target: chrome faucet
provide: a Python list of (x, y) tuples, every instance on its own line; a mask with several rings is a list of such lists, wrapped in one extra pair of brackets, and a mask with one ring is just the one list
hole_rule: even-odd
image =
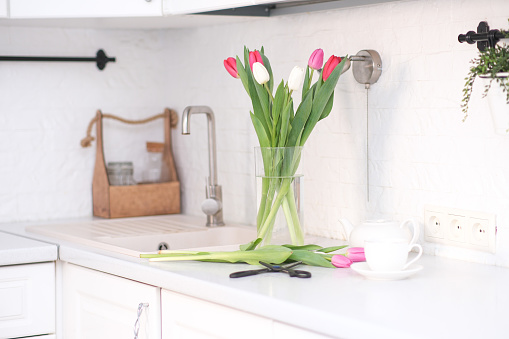
[(204, 200), (201, 206), (202, 210), (207, 216), (207, 221), (206, 226), (220, 226), (224, 225), (222, 207), (222, 189), (217, 183), (217, 168), (216, 149), (215, 126), (215, 121), (214, 114), (211, 108), (207, 106), (189, 106), (184, 109), (182, 119), (182, 134), (186, 135), (190, 135), (190, 119), (191, 115), (201, 113), (206, 114), (208, 123), (208, 139), (209, 175), (206, 186), (206, 200)]

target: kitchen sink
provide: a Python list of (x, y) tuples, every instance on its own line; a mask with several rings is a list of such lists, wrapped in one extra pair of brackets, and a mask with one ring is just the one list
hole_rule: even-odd
[(203, 226), (204, 222), (203, 218), (180, 215), (163, 216), (117, 219), (100, 219), (84, 222), (41, 225), (27, 227), (27, 232), (34, 233), (80, 244), (137, 257), (142, 253), (149, 253), (156, 252), (160, 249), (203, 249), (213, 247), (238, 245), (250, 242), (256, 238), (256, 226), (230, 225), (211, 228)]

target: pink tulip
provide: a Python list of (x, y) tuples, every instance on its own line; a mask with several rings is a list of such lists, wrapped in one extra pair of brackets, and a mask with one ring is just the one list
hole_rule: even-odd
[(311, 55), (308, 62), (308, 66), (313, 69), (316, 70), (318, 70), (322, 68), (323, 63), (324, 53), (322, 49), (316, 49)]
[(253, 69), (253, 64), (256, 62), (258, 62), (262, 64), (263, 66), (263, 61), (261, 55), (259, 51), (255, 50), (256, 51), (249, 52), (249, 62), (251, 70)]
[(233, 76), (235, 78), (239, 78), (239, 75), (237, 71), (236, 60), (235, 58), (231, 57), (230, 57), (225, 60), (224, 61), (224, 65), (229, 74)]
[(331, 262), (335, 267), (342, 268), (348, 268), (353, 262), (352, 260), (348, 258), (343, 255), (333, 255), (332, 258)]
[(341, 58), (336, 56), (332, 55), (325, 64), (323, 68), (322, 73), (323, 81), (325, 82), (330, 75), (334, 70), (337, 65), (341, 62)]
[(365, 258), (364, 248), (360, 247), (350, 247), (352, 248), (348, 248), (346, 254), (347, 257), (354, 262), (358, 262), (367, 260)]

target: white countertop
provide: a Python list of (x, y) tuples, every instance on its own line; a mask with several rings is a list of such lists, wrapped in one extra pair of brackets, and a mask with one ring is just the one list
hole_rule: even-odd
[[(423, 255), (419, 263), (424, 269), (408, 279), (397, 281), (376, 281), (368, 280), (349, 269), (332, 269), (313, 267), (301, 267), (314, 275), (309, 279), (292, 278), (283, 274), (266, 274), (236, 279), (228, 278), (231, 272), (252, 268), (242, 264), (203, 263), (199, 262), (154, 262), (68, 243), (60, 242), (60, 259), (69, 262), (142, 282), (224, 305), (331, 336), (345, 338), (430, 338), (507, 338), (509, 331), (509, 322), (505, 319), (509, 302), (509, 269)], [(25, 232), (18, 227), (20, 234)], [(7, 227), (11, 232), (15, 228)]]
[(0, 266), (44, 262), (53, 261), (57, 260), (58, 250), (56, 245), (42, 242), (11, 234), (0, 232)]

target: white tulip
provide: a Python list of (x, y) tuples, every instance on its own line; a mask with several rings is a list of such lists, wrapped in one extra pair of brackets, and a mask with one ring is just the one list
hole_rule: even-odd
[(294, 91), (298, 91), (301, 87), (304, 79), (305, 73), (305, 72), (304, 68), (297, 66), (295, 66), (292, 70), (289, 77), (288, 82), (288, 86), (289, 90)]
[(253, 75), (256, 81), (261, 85), (267, 83), (270, 79), (269, 73), (262, 63), (256, 62), (254, 63), (253, 64), (252, 69)]

